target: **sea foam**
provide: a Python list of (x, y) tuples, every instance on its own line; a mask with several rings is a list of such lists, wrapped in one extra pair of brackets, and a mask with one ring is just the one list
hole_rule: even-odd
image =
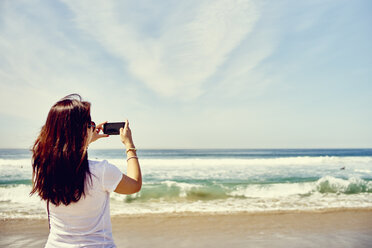
[[(173, 213), (196, 212), (224, 212), (228, 213), (241, 212), (251, 212), (295, 210), (313, 210), (335, 208), (372, 208), (372, 157), (342, 156), (294, 156), (290, 157), (258, 158), (139, 158), (144, 183), (140, 192), (130, 195), (111, 194), (112, 214)], [(39, 200), (37, 196), (28, 196), (31, 189), (31, 159), (0, 159), (0, 209), (2, 218), (45, 218), (45, 204)], [(124, 172), (126, 171), (126, 159), (107, 158), (109, 162), (117, 166)]]

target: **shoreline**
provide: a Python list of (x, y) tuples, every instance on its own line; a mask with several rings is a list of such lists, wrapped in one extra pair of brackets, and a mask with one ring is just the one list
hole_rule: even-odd
[[(369, 247), (372, 241), (372, 209), (363, 209), (337, 209), (328, 211), (308, 211), (244, 213), (182, 214), (154, 214), (118, 216), (111, 216), (114, 239), (117, 247), (207, 247), (211, 246), (218, 247), (324, 247)], [(42, 247), (45, 243), (49, 232), (47, 219), (4, 219), (0, 221), (1, 247)]]
[[(330, 208), (308, 209), (298, 209), (290, 210), (286, 209), (282, 210), (251, 211), (233, 211), (229, 212), (223, 211), (211, 211), (199, 212), (195, 211), (175, 212), (164, 212), (148, 213), (150, 212), (142, 213), (120, 214), (111, 214), (111, 219), (118, 218), (130, 218), (153, 217), (153, 218), (160, 217), (184, 217), (223, 216), (229, 217), (227, 216), (245, 215), (249, 216), (264, 215), (270, 215), (293, 214), (312, 214), (331, 213), (357, 211), (367, 212), (370, 211), (372, 212), (372, 207), (349, 207), (345, 208), (339, 207), (334, 208)], [(4, 217), (0, 217), (0, 223), (6, 221), (29, 221), (43, 221), (47, 219), (46, 213), (41, 217), (14, 217), (10, 218)]]
[(250, 216), (263, 215), (269, 215), (292, 214), (310, 214), (315, 213), (313, 214), (329, 213), (346, 212), (353, 211), (372, 212), (372, 207), (350, 207), (346, 208), (331, 208), (311, 209), (279, 210), (257, 211), (248, 211), (220, 212), (190, 212), (192, 211), (186, 212), (175, 212), (153, 213), (126, 214), (111, 215), (111, 219), (116, 217), (121, 218), (129, 218), (134, 217), (132, 218), (147, 217), (180, 217), (217, 216), (224, 216), (229, 217), (227, 216), (246, 215)]

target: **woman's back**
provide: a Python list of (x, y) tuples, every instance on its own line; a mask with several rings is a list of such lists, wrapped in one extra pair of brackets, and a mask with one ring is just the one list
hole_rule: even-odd
[(87, 180), (86, 187), (86, 195), (77, 202), (69, 204), (68, 206), (61, 204), (58, 207), (53, 204), (49, 204), (50, 223), (51, 228), (49, 237), (47, 242), (46, 247), (111, 247), (115, 247), (112, 236), (110, 216), (109, 195), (116, 187), (122, 178), (122, 174), (118, 168), (110, 164), (105, 160), (101, 162), (88, 160), (91, 174), (91, 180)]

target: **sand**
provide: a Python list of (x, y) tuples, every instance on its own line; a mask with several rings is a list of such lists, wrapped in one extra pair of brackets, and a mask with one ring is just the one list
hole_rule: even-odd
[[(288, 212), (252, 214), (248, 213), (230, 214), (205, 214), (201, 215), (189, 214), (179, 214), (128, 216), (112, 216), (113, 233), (115, 241), (118, 247), (149, 247), (153, 248), (162, 247), (263, 247), (333, 247), (337, 248), (348, 247), (372, 247), (372, 210), (354, 210), (338, 210), (322, 212)], [(43, 247), (46, 241), (48, 233), (48, 225), (47, 220), (8, 219), (0, 221), (0, 247)]]

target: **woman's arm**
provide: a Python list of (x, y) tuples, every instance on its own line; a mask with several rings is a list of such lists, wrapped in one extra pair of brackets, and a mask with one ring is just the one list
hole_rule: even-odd
[(127, 149), (127, 171), (127, 175), (123, 174), (121, 180), (116, 188), (114, 192), (121, 194), (132, 194), (137, 192), (141, 190), (142, 184), (142, 178), (140, 166), (137, 155), (135, 150), (128, 150), (131, 148), (135, 148), (134, 143), (132, 139), (131, 129), (129, 127), (129, 123), (127, 119), (126, 122), (125, 127), (120, 129), (120, 139)]

